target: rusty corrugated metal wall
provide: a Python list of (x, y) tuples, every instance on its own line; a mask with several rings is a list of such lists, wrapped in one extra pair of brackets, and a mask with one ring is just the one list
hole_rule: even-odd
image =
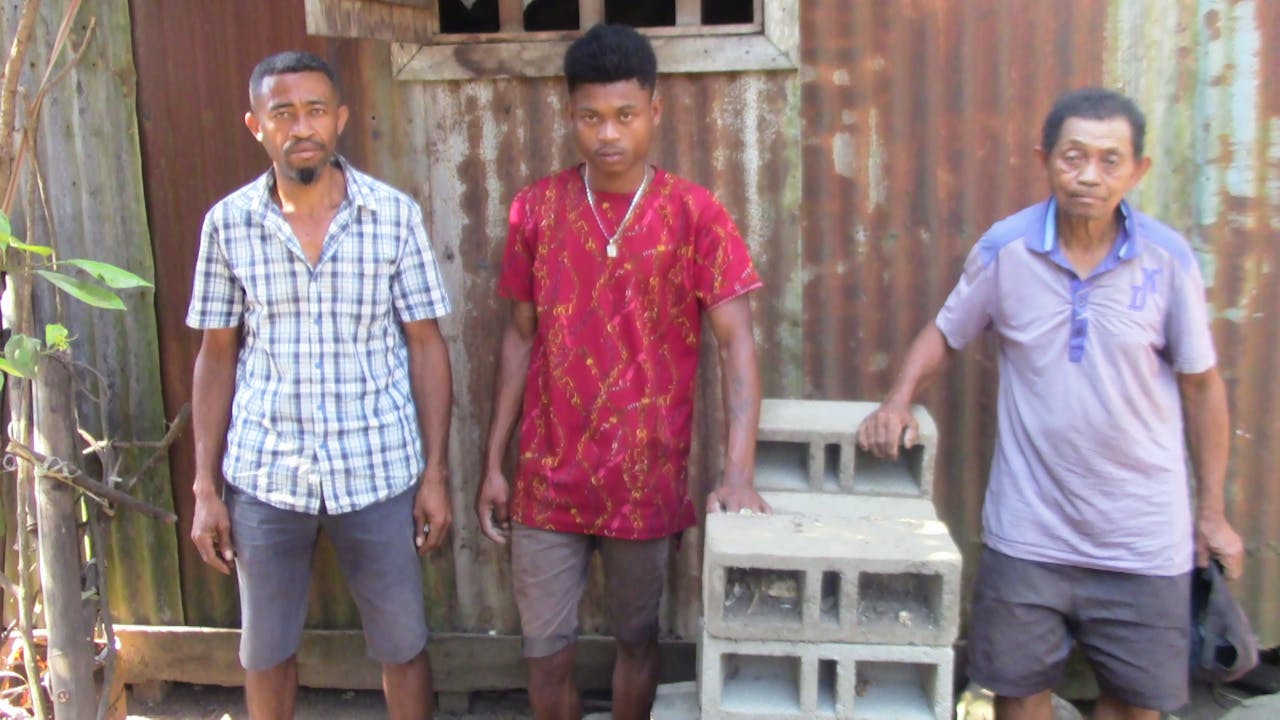
[[(1060, 90), (1084, 84), (1122, 85), (1147, 108), (1156, 168), (1140, 188), (1139, 204), (1187, 233), (1202, 248), (1236, 428), (1230, 489), (1232, 513), (1251, 547), (1246, 597), (1265, 643), (1280, 643), (1277, 492), (1270, 490), (1277, 472), (1276, 384), (1267, 382), (1279, 341), (1271, 240), (1280, 214), (1280, 102), (1277, 91), (1280, 10), (1261, 1), (1185, 0), (1167, 4), (1108, 2), (1044, 3), (1016, 0), (865, 2), (801, 1), (802, 68), (798, 71), (663, 77), (666, 111), (656, 160), (718, 192), (749, 237), (769, 287), (756, 301), (767, 393), (820, 398), (874, 398), (886, 391), (909, 340), (946, 297), (969, 246), (990, 223), (1045, 194), (1033, 153), (1042, 116)], [(343, 147), (352, 160), (415, 195), (423, 205), (459, 311), (444, 325), (453, 353), (457, 399), (451, 457), (458, 528), (450, 550), (429, 560), (432, 621), (439, 629), (516, 631), (505, 556), (478, 536), (470, 517), (502, 309), (493, 294), (508, 200), (521, 185), (573, 159), (561, 128), (562, 90), (555, 80), (396, 82), (385, 42), (306, 39), (301, 2), (270, 4), (236, 0), (215, 4), (132, 0), (147, 192), (160, 282), (157, 288), (167, 406), (186, 400), (197, 338), (182, 326), (200, 218), (210, 203), (266, 167), (260, 150), (241, 127), (245, 77), (256, 58), (284, 47), (307, 47), (338, 65), (353, 112)], [(994, 356), (989, 346), (966, 351), (923, 400), (937, 417), (942, 435), (938, 504), (960, 544), (972, 559), (994, 417)], [(237, 620), (232, 584), (208, 573), (182, 540), (184, 606), (189, 625), (229, 625)], [(664, 621), (668, 631), (688, 637), (696, 628), (700, 541), (696, 531), (685, 539)], [(328, 555), (313, 587), (312, 625), (349, 628), (355, 617)], [(712, 481), (717, 420), (714, 376), (703, 381), (693, 483), (701, 489)], [(189, 519), (190, 446), (174, 460), (175, 498)], [(599, 604), (590, 599), (584, 611), (589, 629), (602, 626)]]

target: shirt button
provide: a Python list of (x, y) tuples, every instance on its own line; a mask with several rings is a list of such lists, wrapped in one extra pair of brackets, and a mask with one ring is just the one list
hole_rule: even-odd
[(321, 369), (322, 367), (322, 362), (317, 360), (314, 364), (315, 369)]

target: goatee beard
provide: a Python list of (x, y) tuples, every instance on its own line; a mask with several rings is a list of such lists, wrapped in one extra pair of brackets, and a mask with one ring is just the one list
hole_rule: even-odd
[(305, 186), (308, 186), (314, 182), (318, 175), (318, 168), (310, 167), (298, 169), (295, 174), (296, 181)]

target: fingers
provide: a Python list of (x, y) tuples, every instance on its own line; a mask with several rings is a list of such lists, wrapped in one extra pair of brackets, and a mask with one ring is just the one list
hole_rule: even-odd
[(223, 528), (207, 531), (199, 527), (193, 527), (192, 539), (203, 561), (208, 565), (224, 575), (231, 575), (231, 565), (234, 561), (234, 552), (231, 542), (229, 528)]
[(483, 501), (477, 508), (477, 514), (482, 534), (491, 541), (499, 545), (506, 545), (510, 532), (510, 522), (506, 503), (491, 501)]
[[(452, 522), (451, 512), (446, 511), (433, 516), (429, 515), (428, 523), (430, 532), (425, 533), (425, 545), (420, 548), (420, 554), (425, 554), (441, 547), (445, 541)], [(423, 532), (421, 527), (418, 532)]]
[(902, 441), (901, 446), (908, 449), (915, 447), (919, 442), (919, 429), (917, 421), (912, 417), (907, 424), (902, 434)]

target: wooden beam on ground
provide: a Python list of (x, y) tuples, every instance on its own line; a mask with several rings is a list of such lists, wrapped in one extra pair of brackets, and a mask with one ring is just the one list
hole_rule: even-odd
[[(162, 681), (228, 686), (243, 685), (243, 671), (238, 661), (239, 629), (116, 625), (115, 631), (120, 644), (119, 671), (127, 684)], [(437, 692), (460, 692), (518, 689), (526, 686), (526, 669), (520, 654), (520, 637), (451, 633), (434, 633), (428, 644)], [(332, 631), (305, 631), (299, 653), (299, 683), (304, 687), (361, 690), (381, 689), (380, 666), (367, 657), (362, 633), (358, 630)], [(583, 690), (601, 690), (609, 688), (614, 651), (613, 641), (605, 636), (580, 637), (577, 652), (577, 681)], [(675, 640), (661, 642), (662, 682), (688, 681), (696, 678), (696, 649), (693, 641)]]

